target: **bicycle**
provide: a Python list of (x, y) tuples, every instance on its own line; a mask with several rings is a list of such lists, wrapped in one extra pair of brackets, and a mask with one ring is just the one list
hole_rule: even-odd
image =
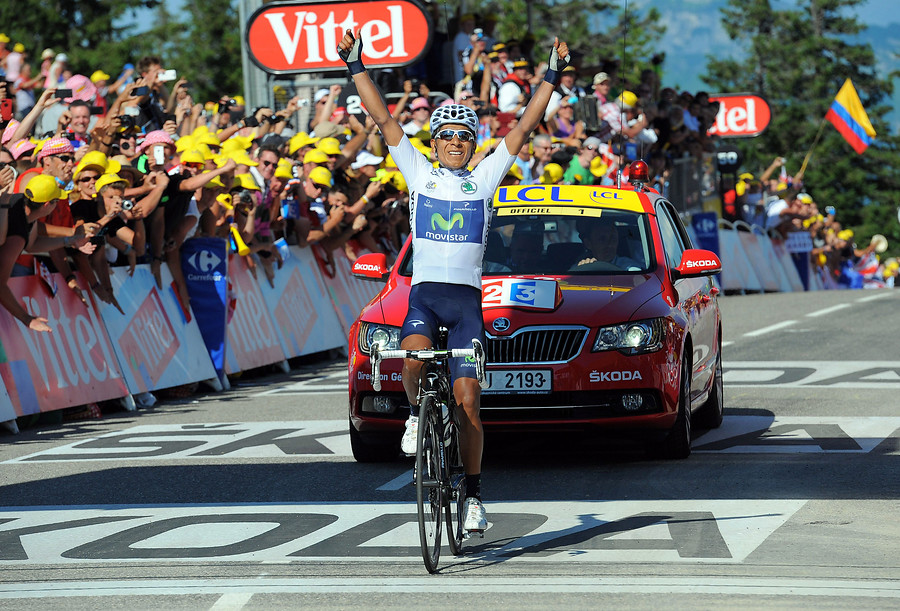
[[(377, 343), (372, 346), (371, 356), (373, 389), (378, 393), (381, 389), (380, 364), (382, 360), (395, 358), (414, 359), (425, 362), (419, 382), (419, 418), (414, 476), (416, 489), (418, 526), (423, 559), (429, 574), (437, 571), (441, 548), (442, 525), (446, 523), (448, 544), (452, 555), (461, 555), (463, 541), (468, 537), (463, 531), (465, 516), (465, 474), (462, 464), (458, 435), (459, 425), (455, 402), (450, 384), (449, 357), (474, 358), (477, 377), (482, 388), (487, 386), (485, 375), (485, 353), (480, 340), (472, 339), (472, 349), (380, 350)], [(441, 328), (438, 346), (446, 346), (446, 328)]]

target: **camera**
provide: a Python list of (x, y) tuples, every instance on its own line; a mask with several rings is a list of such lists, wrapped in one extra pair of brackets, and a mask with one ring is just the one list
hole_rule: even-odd
[(833, 206), (826, 206), (825, 208), (826, 214), (833, 216), (835, 215), (835, 207)]
[(479, 40), (483, 38), (484, 34), (483, 33), (483, 29), (481, 28), (475, 28), (473, 31), (473, 35), (475, 35)]
[(245, 190), (240, 191), (237, 196), (240, 204), (253, 205), (254, 203), (254, 199), (252, 194), (249, 190), (243, 189)]
[(121, 206), (123, 211), (128, 211), (132, 210), (134, 206), (134, 202), (132, 200), (126, 199), (121, 202)]

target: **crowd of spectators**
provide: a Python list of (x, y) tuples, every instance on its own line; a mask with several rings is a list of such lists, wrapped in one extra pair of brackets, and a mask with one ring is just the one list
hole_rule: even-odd
[[(378, 250), (394, 258), (409, 230), (406, 186), (372, 121), (338, 106), (342, 89), (338, 84), (290, 99), (283, 108), (246, 108), (241, 96), (224, 95), (216, 101), (195, 101), (187, 78), (178, 78), (152, 55), (122, 67), (115, 80), (99, 66), (89, 75), (71, 72), (66, 54), (44, 49), (40, 65), (32, 67), (26, 45), (0, 34), (0, 97), (3, 111), (0, 183), (0, 274), (3, 278), (2, 304), (32, 329), (47, 330), (46, 322), (27, 313), (12, 295), (5, 280), (14, 275), (56, 270), (83, 300), (89, 290), (101, 301), (118, 306), (110, 281), (109, 266), (148, 263), (159, 283), (161, 263), (167, 262), (184, 305), (191, 301), (179, 266), (179, 247), (192, 236), (220, 236), (272, 283), (287, 245), (309, 246), (326, 269), (333, 267), (334, 258)], [(575, 63), (565, 69), (539, 129), (519, 153), (505, 184), (612, 184), (632, 159), (647, 160), (653, 186), (665, 195), (672, 164), (680, 158), (701, 159), (715, 149), (707, 132), (719, 109), (707, 96), (660, 87), (657, 71), (645, 70), (637, 83), (622, 83), (611, 67), (595, 71)], [(457, 32), (442, 48), (451, 52), (451, 81), (416, 67), (379, 71), (378, 83), (397, 83), (392, 111), (418, 149), (433, 160), (428, 120), (436, 105), (456, 102), (474, 108), (481, 120), (473, 166), (490, 153), (517, 120), (548, 66), (531, 62), (532, 40), (495, 40), (493, 17), (461, 16)], [(868, 256), (855, 249), (833, 214), (821, 215), (811, 197), (773, 179), (771, 167), (758, 181), (745, 175), (733, 189), (732, 215), (769, 227), (810, 231), (814, 258), (836, 271)]]
[(887, 239), (879, 234), (872, 236), (868, 243), (857, 244), (853, 230), (842, 226), (838, 210), (834, 206), (824, 205), (814, 199), (808, 186), (804, 185), (801, 172), (791, 176), (784, 171), (784, 157), (778, 157), (757, 177), (748, 172), (739, 175), (733, 185), (729, 184), (723, 198), (723, 217), (729, 221), (742, 221), (787, 240), (809, 252), (811, 267), (818, 274), (825, 288), (871, 288), (894, 287), (900, 268), (896, 258), (880, 259), (879, 255), (888, 249)]

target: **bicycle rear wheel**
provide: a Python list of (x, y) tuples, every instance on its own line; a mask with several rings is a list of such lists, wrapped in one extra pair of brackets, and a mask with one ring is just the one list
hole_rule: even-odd
[(427, 570), (432, 574), (437, 571), (440, 554), (443, 515), (442, 514), (445, 502), (441, 471), (443, 447), (440, 440), (439, 426), (437, 420), (440, 416), (435, 408), (433, 398), (426, 395), (420, 407), (417, 441), (416, 472), (417, 514), (422, 555)]

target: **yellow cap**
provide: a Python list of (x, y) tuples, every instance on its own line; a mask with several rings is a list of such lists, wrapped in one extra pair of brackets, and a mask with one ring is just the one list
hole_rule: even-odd
[(25, 51), (25, 46), (21, 43), (16, 43), (13, 47), (13, 51), (17, 53), (24, 53)]
[(308, 177), (313, 183), (331, 186), (333, 185), (333, 180), (332, 173), (326, 168), (318, 166), (309, 171)]
[(181, 136), (176, 142), (175, 148), (177, 153), (181, 153), (187, 150), (195, 149), (196, 139), (192, 136)]
[(304, 155), (303, 160), (304, 165), (307, 163), (324, 164), (328, 163), (329, 159), (328, 154), (320, 149), (316, 148), (310, 150)]
[(221, 178), (217, 175), (208, 181), (204, 186), (205, 188), (216, 187), (225, 188), (225, 184), (222, 182)]
[(87, 152), (76, 167), (73, 173), (73, 179), (77, 179), (82, 171), (89, 168), (94, 169), (102, 174), (107, 171), (108, 159), (106, 155), (100, 151), (95, 150)]
[(384, 163), (384, 167), (387, 168), (397, 168), (397, 164), (396, 163), (393, 159), (390, 153), (388, 153), (385, 158)]
[(204, 155), (199, 150), (194, 149), (188, 150), (182, 153), (179, 160), (183, 163), (198, 163), (203, 164), (206, 160)]
[(294, 155), (298, 149), (317, 143), (319, 139), (310, 136), (305, 132), (299, 132), (290, 138), (289, 143), (289, 154)]
[(107, 164), (106, 173), (113, 174), (118, 174), (122, 167), (121, 163), (115, 159), (109, 159)]
[(47, 174), (39, 174), (31, 179), (27, 184), (25, 191), (25, 197), (33, 202), (42, 204), (50, 201), (62, 197), (63, 193), (57, 183), (55, 178)]
[(545, 166), (543, 174), (540, 179), (541, 184), (554, 184), (559, 182), (563, 177), (564, 171), (561, 165), (554, 163), (550, 163)]
[(400, 171), (387, 171), (382, 177), (380, 181), (384, 184), (389, 184), (396, 188), (399, 191), (407, 192), (408, 188), (405, 180)]
[(802, 203), (807, 204), (812, 204), (813, 202), (813, 198), (809, 195), (805, 193), (801, 193), (797, 195), (797, 199)]
[(845, 229), (838, 232), (837, 237), (842, 240), (846, 241), (852, 239), (854, 234), (851, 229)]
[(260, 164), (250, 158), (246, 151), (239, 150), (237, 151), (233, 151), (229, 154), (227, 156), (233, 159), (238, 165), (257, 166)]
[(742, 181), (750, 181), (754, 180), (754, 175), (751, 173), (741, 173), (738, 178)]
[(322, 138), (316, 145), (317, 148), (323, 151), (328, 155), (340, 155), (341, 153), (340, 142), (335, 138)]
[(636, 95), (632, 92), (626, 90), (621, 93), (616, 99), (622, 109), (629, 109), (634, 107), (637, 103), (638, 99)]
[(245, 150), (249, 148), (252, 143), (252, 138), (240, 136), (233, 136), (221, 144), (221, 149), (224, 154), (235, 150)]
[(216, 156), (210, 149), (207, 145), (201, 143), (197, 143), (193, 149), (200, 152), (203, 156), (205, 160), (215, 159)]
[(101, 70), (95, 70), (90, 77), (91, 82), (96, 84), (99, 81), (104, 80), (108, 80), (111, 78), (109, 74), (106, 73)]
[(603, 177), (607, 173), (608, 169), (608, 165), (604, 161), (602, 157), (596, 157), (591, 161), (590, 170), (592, 175), (596, 177)]
[(248, 174), (239, 174), (235, 175), (233, 180), (232, 189), (239, 187), (244, 189), (260, 191), (260, 187), (255, 182), (251, 174), (247, 173)]
[(98, 193), (105, 187), (111, 185), (116, 185), (116, 183), (121, 183), (117, 185), (123, 189), (127, 187), (127, 181), (119, 176), (118, 174), (107, 173), (102, 175), (97, 181), (95, 185), (96, 190)]
[(229, 210), (233, 210), (232, 200), (232, 196), (227, 193), (223, 193), (217, 196), (216, 201)]
[(292, 168), (293, 164), (285, 158), (281, 158), (278, 162), (274, 175), (275, 177), (285, 179), (289, 179), (293, 178)]

